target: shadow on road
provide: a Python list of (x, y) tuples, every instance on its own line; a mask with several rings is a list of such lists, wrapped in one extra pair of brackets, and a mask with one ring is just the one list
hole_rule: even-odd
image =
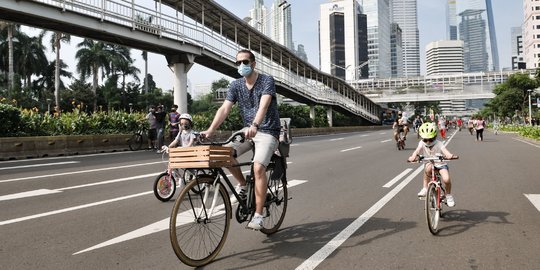
[[(227, 256), (219, 257), (214, 262), (233, 257), (241, 258), (240, 262), (236, 263), (234, 269), (250, 269), (273, 263), (272, 261), (286, 257), (295, 257), (307, 259), (330, 241), (344, 229), (352, 223), (355, 219), (342, 219), (323, 222), (310, 223), (288, 227), (281, 230), (263, 240), (264, 248), (252, 250), (238, 254), (232, 254)], [(368, 222), (352, 235), (346, 243), (340, 247), (342, 249), (351, 246), (363, 245), (373, 241), (417, 226), (416, 222), (390, 221), (389, 219), (375, 218), (371, 218)], [(360, 242), (350, 240), (363, 235), (371, 231), (377, 231), (376, 236), (369, 236), (365, 239), (360, 239)]]
[[(461, 210), (453, 210), (444, 212), (441, 220), (442, 222), (438, 224), (440, 228), (438, 236), (450, 236), (462, 233), (466, 231), (475, 226), (486, 224), (511, 224), (506, 217), (510, 214), (506, 212), (471, 211), (459, 209)], [(450, 223), (450, 226), (444, 226)]]

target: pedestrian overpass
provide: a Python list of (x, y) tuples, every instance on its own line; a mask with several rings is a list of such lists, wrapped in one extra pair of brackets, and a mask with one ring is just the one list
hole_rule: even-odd
[(472, 73), (452, 74), (426, 76), (382, 79), (370, 79), (354, 81), (350, 83), (359, 91), (376, 103), (430, 101), (453, 100), (488, 99), (494, 97), (493, 90), (495, 86), (506, 81), (510, 75), (517, 73), (525, 73), (531, 76), (535, 75), (536, 70), (519, 70), (515, 71), (485, 72)]
[(285, 47), (275, 42), (215, 2), (204, 0), (157, 0), (153, 2), (140, 0), (26, 0), (1, 0), (0, 5), (0, 19), (17, 23), (112, 43), (164, 55), (174, 73), (174, 102), (179, 105), (179, 111), (183, 112), (187, 111), (187, 74), (192, 65), (196, 63), (231, 77), (238, 77), (234, 63), (237, 50), (245, 48), (252, 50), (256, 55), (258, 69), (262, 72), (271, 75), (275, 78), (277, 92), (296, 101), (310, 105), (313, 118), (315, 105), (327, 106), (327, 113), (331, 126), (332, 110), (359, 116), (367, 123), (380, 124), (381, 107), (343, 80), (324, 72), (299, 58)]

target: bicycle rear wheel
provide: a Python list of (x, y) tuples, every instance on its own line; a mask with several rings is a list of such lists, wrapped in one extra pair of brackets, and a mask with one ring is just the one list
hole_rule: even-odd
[(438, 225), (440, 217), (440, 211), (438, 203), (438, 197), (436, 185), (431, 183), (428, 187), (425, 203), (426, 218), (428, 227), (430, 231), (434, 235), (438, 233)]
[(168, 201), (173, 197), (176, 190), (176, 181), (172, 174), (168, 174), (167, 172), (164, 172), (157, 176), (157, 177), (154, 182), (153, 189), (155, 195), (157, 199), (164, 202)]
[(271, 167), (267, 170), (268, 184), (267, 196), (264, 208), (262, 213), (264, 217), (263, 222), (263, 227), (260, 231), (265, 234), (269, 235), (278, 231), (284, 219), (287, 210), (288, 194), (287, 184), (285, 174), (285, 165), (281, 157), (276, 157), (274, 167)]
[[(230, 200), (226, 188), (220, 183), (213, 185), (215, 178), (201, 175), (187, 184), (178, 197), (173, 208), (171, 215), (169, 233), (170, 231), (170, 240), (174, 251), (178, 258), (184, 263), (193, 267), (197, 267), (205, 265), (209, 263), (215, 258), (222, 248), (227, 237), (232, 213)], [(194, 193), (191, 189), (198, 190), (198, 194)], [(204, 189), (200, 188), (204, 185)]]
[(129, 146), (130, 150), (135, 151), (140, 150), (142, 146), (143, 141), (143, 137), (141, 134), (137, 133), (131, 136), (129, 142)]

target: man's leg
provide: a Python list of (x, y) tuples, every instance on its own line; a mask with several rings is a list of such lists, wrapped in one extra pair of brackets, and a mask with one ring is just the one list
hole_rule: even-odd
[(256, 206), (256, 210), (255, 212), (262, 215), (262, 213), (264, 205), (266, 199), (267, 187), (267, 181), (268, 181), (266, 173), (266, 167), (263, 165), (257, 162), (254, 163), (255, 183)]

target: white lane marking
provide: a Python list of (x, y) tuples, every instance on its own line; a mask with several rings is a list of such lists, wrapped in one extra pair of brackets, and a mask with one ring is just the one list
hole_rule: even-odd
[[(164, 219), (130, 232), (109, 240), (88, 248), (74, 253), (71, 255), (76, 255), (93, 250), (116, 244), (130, 240), (148, 235), (169, 229), (169, 224), (170, 216)], [(291, 180), (287, 184), (288, 188), (296, 186), (307, 182), (307, 180)], [(223, 208), (223, 204), (216, 209), (213, 211), (221, 211)], [(232, 204), (237, 203), (236, 198), (232, 197), (231, 200)], [(188, 222), (192, 222), (191, 218), (190, 220), (186, 220), (184, 224)]]
[(393, 140), (392, 139), (389, 139), (381, 141), (381, 143), (389, 142)]
[(153, 191), (149, 191), (130, 195), (102, 201), (71, 207), (57, 210), (43, 213), (24, 217), (9, 220), (1, 221), (0, 226), (11, 224), (43, 217), (49, 216), (62, 213), (78, 210), (91, 207), (105, 204), (123, 200), (137, 197), (150, 194), (153, 194)]
[(108, 184), (115, 183), (143, 178), (145, 178), (159, 175), (162, 172), (157, 172), (159, 173), (154, 173), (116, 179), (99, 182), (86, 184), (67, 187), (52, 190), (46, 189), (41, 189), (37, 190), (18, 193), (8, 195), (0, 196), (0, 201), (6, 200), (10, 200), (30, 197), (48, 194), (58, 193), (63, 191), (68, 190), (87, 187)]
[(167, 162), (165, 161), (159, 161), (157, 162), (153, 162), (136, 164), (120, 166), (104, 168), (96, 169), (85, 170), (81, 171), (69, 172), (53, 174), (36, 176), (17, 178), (10, 179), (4, 180), (0, 180), (0, 183), (19, 181), (28, 180), (35, 180), (33, 179), (52, 177), (68, 175), (76, 174), (89, 173), (111, 170), (120, 169), (150, 165)]
[(355, 147), (347, 149), (342, 150), (339, 152), (345, 152), (354, 150), (362, 148), (362, 146), (357, 146), (359, 147)]
[(385, 132), (382, 132), (378, 134), (382, 135), (385, 135), (387, 133)]
[(540, 148), (540, 146), (535, 144), (522, 139), (516, 138), (513, 139), (530, 145), (535, 147)]
[(401, 173), (395, 177), (383, 186), (384, 188), (388, 188), (395, 184), (398, 181), (411, 171), (413, 170), (411, 168), (407, 168)]
[(3, 201), (16, 199), (29, 197), (58, 193), (62, 191), (43, 189), (38, 189), (40, 190), (36, 190), (12, 194), (0, 196), (0, 201)]
[(540, 194), (524, 194), (537, 209), (539, 212), (540, 210)]
[(360, 137), (367, 137), (371, 135), (368, 134), (362, 134), (364, 135), (360, 135)]
[(1, 170), (20, 169), (36, 167), (52, 166), (69, 164), (78, 163), (80, 163), (80, 161), (69, 161), (65, 162), (49, 163), (36, 164), (26, 165), (17, 166), (7, 167), (0, 168), (0, 170)]
[(290, 144), (290, 146), (298, 146), (300, 144), (297, 143), (295, 144)]
[(416, 176), (423, 170), (423, 166), (419, 166), (416, 170), (403, 181), (382, 198), (359, 217), (324, 246), (295, 269), (300, 270), (309, 270), (314, 269), (325, 259), (339, 247), (353, 234), (367, 221), (383, 207)]
[(330, 141), (337, 141), (345, 139), (343, 138), (335, 138), (333, 139), (328, 140)]

